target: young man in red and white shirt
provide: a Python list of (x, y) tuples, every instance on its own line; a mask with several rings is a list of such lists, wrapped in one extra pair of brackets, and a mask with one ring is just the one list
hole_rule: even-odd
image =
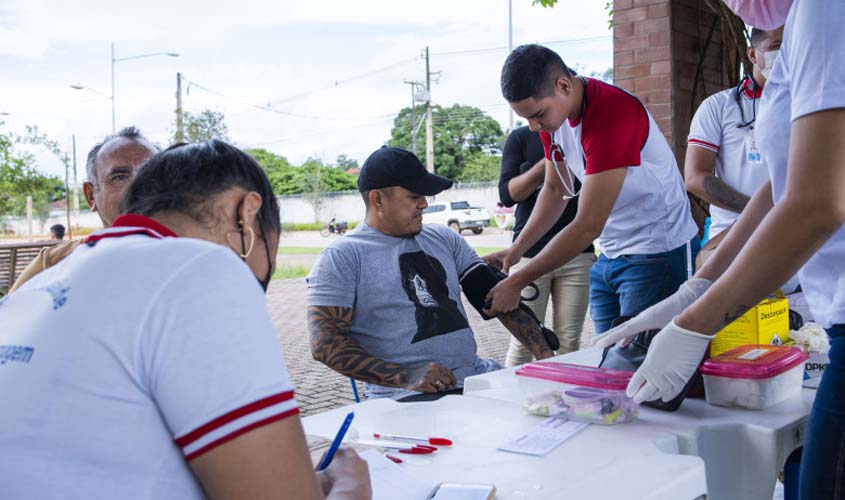
[[(527, 120), (530, 128), (541, 132), (547, 158), (545, 181), (531, 218), (511, 248), (487, 257), (488, 263), (508, 269), (549, 229), (565, 208), (569, 199), (580, 195), (578, 214), (572, 223), (555, 237), (530, 263), (501, 282), (489, 293), (493, 312), (510, 310), (518, 304), (520, 290), (533, 280), (569, 261), (598, 237), (601, 255), (591, 271), (590, 309), (597, 334), (606, 331), (617, 317), (634, 315), (671, 294), (686, 280), (698, 245), (697, 229), (691, 217), (689, 201), (672, 151), (653, 119), (637, 98), (623, 90), (600, 81), (575, 75), (554, 51), (538, 45), (523, 45), (513, 51), (504, 64), (501, 81), (503, 95), (517, 114)], [(582, 182), (581, 191), (575, 192), (573, 176)]]
[(746, 76), (737, 87), (724, 90), (710, 96), (701, 103), (692, 120), (685, 162), (685, 181), (688, 191), (710, 203), (711, 220), (709, 237), (713, 243), (702, 250), (702, 255), (708, 250), (714, 250), (721, 239), (719, 235), (733, 223), (745, 207), (754, 193), (769, 180), (765, 157), (760, 147), (756, 132), (759, 103), (768, 74), (774, 65), (774, 58), (779, 50), (783, 35), (783, 27), (769, 31), (753, 28), (748, 55), (754, 65), (752, 75)]

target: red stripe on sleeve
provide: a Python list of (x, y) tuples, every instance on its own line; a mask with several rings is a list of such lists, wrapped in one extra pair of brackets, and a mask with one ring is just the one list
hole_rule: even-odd
[(215, 419), (180, 437), (175, 439), (175, 443), (181, 447), (186, 446), (212, 431), (237, 419), (249, 414), (294, 398), (294, 391), (287, 391), (251, 403), (229, 412)]
[(719, 150), (719, 146), (703, 140), (689, 138), (688, 140), (688, 144), (700, 146), (717, 151)]
[(199, 456), (243, 434), (252, 430), (269, 424), (297, 414), (299, 413), (299, 408), (295, 408), (253, 423), (237, 430), (216, 440), (201, 448), (185, 456), (186, 461), (190, 461)]

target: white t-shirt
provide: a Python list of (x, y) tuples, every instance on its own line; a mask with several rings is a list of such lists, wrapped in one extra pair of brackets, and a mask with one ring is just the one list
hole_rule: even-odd
[[(756, 127), (759, 122), (739, 128), (738, 125), (747, 123), (755, 117), (755, 106), (759, 112), (759, 95), (763, 89), (753, 89), (749, 83), (753, 80), (747, 79), (741, 89), (727, 89), (710, 96), (701, 103), (692, 120), (688, 143), (689, 147), (702, 147), (716, 152), (716, 176), (737, 191), (751, 197), (769, 178), (768, 170), (756, 143)], [(724, 209), (711, 204), (710, 208), (711, 216), (710, 236), (715, 237), (734, 222), (739, 213)]]
[(94, 234), (95, 245), (81, 245), (67, 259), (40, 274), (0, 302), (0, 472), (0, 497), (12, 499), (199, 499), (205, 496), (188, 466), (188, 461), (247, 431), (298, 413), (293, 391), (260, 285), (244, 263), (229, 249), (201, 240), (169, 237), (167, 228), (141, 216), (126, 216), (115, 221), (116, 227)]
[[(611, 259), (624, 255), (663, 253), (681, 247), (696, 235), (697, 228), (691, 216), (689, 200), (674, 155), (656, 123), (638, 99), (624, 90), (594, 79), (586, 78), (585, 100), (583, 116), (575, 122), (568, 120), (553, 135), (546, 132), (539, 133), (548, 159), (552, 140), (563, 149), (563, 157), (555, 156), (558, 161), (564, 158), (571, 171), (583, 184), (585, 176), (618, 168), (628, 167), (624, 183), (599, 239), (602, 253)], [(558, 167), (564, 168), (562, 161)]]
[[(758, 139), (760, 147), (769, 167), (774, 199), (776, 203), (784, 196), (786, 185), (791, 122), (806, 115), (823, 110), (845, 107), (845, 38), (842, 29), (845, 24), (845, 2), (838, 1), (795, 0), (786, 22), (781, 50), (763, 94), (758, 121)], [(841, 227), (806, 263), (798, 273), (804, 293), (816, 321), (825, 327), (845, 323), (845, 227)]]

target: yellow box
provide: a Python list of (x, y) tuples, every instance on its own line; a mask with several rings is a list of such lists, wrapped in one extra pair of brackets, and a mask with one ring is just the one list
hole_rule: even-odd
[(710, 355), (715, 356), (740, 346), (751, 344), (781, 344), (788, 341), (789, 323), (789, 317), (788, 300), (784, 298), (765, 299), (733, 322), (728, 325), (716, 335), (710, 346)]

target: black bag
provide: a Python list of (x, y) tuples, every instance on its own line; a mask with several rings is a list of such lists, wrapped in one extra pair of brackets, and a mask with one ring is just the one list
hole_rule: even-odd
[[(628, 345), (623, 348), (613, 345), (604, 349), (601, 362), (599, 367), (617, 370), (636, 371), (644, 361), (649, 347), (654, 337), (658, 334), (660, 330), (647, 330), (634, 337)], [(703, 393), (703, 380), (701, 372), (697, 371), (677, 396), (668, 402), (664, 402), (660, 399), (642, 403), (647, 406), (664, 411), (677, 411), (685, 397), (697, 395), (701, 397)], [(632, 317), (621, 317), (613, 320), (612, 327), (618, 326)]]

